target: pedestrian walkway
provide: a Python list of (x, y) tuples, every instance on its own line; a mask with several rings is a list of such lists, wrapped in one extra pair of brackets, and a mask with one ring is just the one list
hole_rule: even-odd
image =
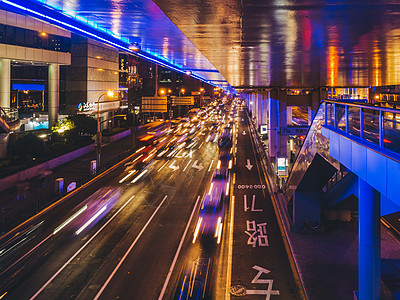
[[(70, 162), (64, 164), (52, 170), (47, 170), (35, 177), (1, 192), (0, 203), (0, 236), (41, 210), (62, 197), (56, 191), (56, 179), (60, 178), (64, 178), (64, 191), (63, 195), (65, 195), (67, 186), (76, 181), (76, 187), (80, 186), (93, 177), (90, 173), (90, 162), (96, 159), (96, 151), (91, 152)], [(132, 152), (132, 137), (131, 135), (112, 143), (103, 145), (101, 149), (101, 154), (102, 168), (109, 167), (126, 157)]]

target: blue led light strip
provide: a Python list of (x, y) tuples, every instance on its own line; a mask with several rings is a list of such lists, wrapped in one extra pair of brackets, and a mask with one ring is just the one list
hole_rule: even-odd
[[(71, 30), (76, 31), (112, 46), (143, 58), (152, 62), (173, 70), (180, 73), (186, 73), (186, 71), (182, 68), (177, 67), (173, 64), (163, 57), (159, 57), (145, 52), (141, 50), (137, 51), (133, 51), (126, 46), (116, 43), (100, 36), (96, 34), (83, 29), (76, 26), (63, 21), (44, 14), (27, 7), (21, 5), (7, 0), (0, 0), (2, 2), (15, 8), (26, 12), (31, 15), (47, 20)], [(202, 81), (206, 83), (215, 86), (219, 86), (211, 82), (214, 80), (208, 80), (198, 75), (192, 73), (189, 76)], [(63, 13), (64, 17), (71, 18), (73, 17)], [(42, 3), (42, 5), (50, 9), (52, 8)], [(100, 30), (97, 26), (93, 29)], [(117, 39), (117, 36), (109, 35)], [(61, 14), (58, 10), (56, 13)]]

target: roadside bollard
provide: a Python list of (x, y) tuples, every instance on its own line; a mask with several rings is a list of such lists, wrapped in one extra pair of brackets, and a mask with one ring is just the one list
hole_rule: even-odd
[(96, 174), (96, 169), (97, 171), (96, 164), (96, 160), (92, 160), (91, 162), (90, 160), (90, 174), (93, 176), (97, 175)]
[(55, 191), (58, 195), (62, 195), (63, 193), (64, 182), (64, 178), (57, 178), (55, 181)]

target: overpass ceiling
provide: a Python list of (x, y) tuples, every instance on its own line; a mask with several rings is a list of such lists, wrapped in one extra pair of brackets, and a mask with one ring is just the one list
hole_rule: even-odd
[(396, 0), (268, 0), (154, 0), (98, 0), (94, 1), (82, 0), (47, 0), (42, 2), (96, 22), (101, 27), (140, 43), (142, 50), (165, 57), (170, 61), (194, 72), (215, 83), (222, 83), (226, 79), (230, 85), (240, 88), (252, 88), (282, 86), (305, 87), (334, 86), (374, 86), (400, 84), (400, 3)]

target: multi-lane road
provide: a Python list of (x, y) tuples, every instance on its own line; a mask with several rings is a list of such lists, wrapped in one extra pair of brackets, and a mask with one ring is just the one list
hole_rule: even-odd
[[(234, 163), (230, 176), (229, 194), (225, 208), (221, 241), (218, 245), (214, 240), (206, 243), (199, 240), (193, 243), (193, 237), (203, 197), (210, 189), (210, 184), (219, 159), (218, 144), (209, 137), (213, 130), (205, 125), (196, 128), (190, 140), (185, 138), (193, 127), (159, 137), (159, 143), (139, 149), (129, 160), (89, 186), (47, 212), (41, 214), (0, 248), (0, 299), (170, 299), (182, 295), (182, 299), (202, 298), (219, 299), (229, 299), (231, 295), (242, 296), (246, 299), (298, 299), (297, 290), (290, 263), (260, 164), (252, 141), (246, 112), (238, 109), (237, 123), (232, 127)], [(173, 149), (164, 152), (162, 147), (169, 141), (177, 142), (174, 155), (167, 156)], [(220, 123), (220, 130), (226, 125)], [(163, 152), (163, 157), (157, 156)]]

